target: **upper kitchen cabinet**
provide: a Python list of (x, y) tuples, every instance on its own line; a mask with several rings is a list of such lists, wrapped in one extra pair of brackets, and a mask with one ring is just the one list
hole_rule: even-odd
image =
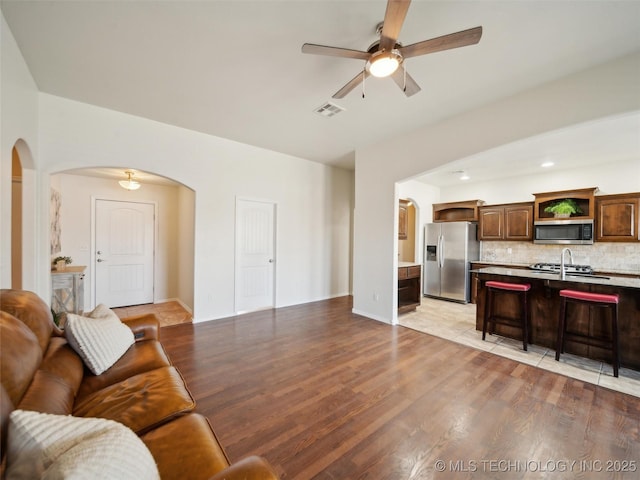
[(519, 203), (500, 205), (485, 206), (479, 207), (478, 240), (485, 241), (499, 240), (514, 241), (530, 241), (533, 237), (533, 218), (534, 204), (530, 202), (525, 203)]
[(640, 236), (638, 229), (640, 222), (639, 208), (640, 204), (640, 193), (634, 193), (614, 195), (605, 195), (596, 197), (596, 217), (595, 221), (596, 225), (596, 241), (627, 242), (636, 242), (640, 241)]
[(485, 202), (481, 200), (468, 200), (470, 201), (452, 202), (437, 204), (433, 204), (433, 222), (473, 221), (478, 221), (478, 210), (479, 206), (484, 205)]
[[(555, 220), (564, 218), (581, 219), (594, 219), (595, 213), (595, 194), (599, 188), (596, 187), (582, 189), (541, 193), (534, 194), (535, 198), (534, 205), (534, 221)], [(552, 211), (559, 203), (563, 201), (573, 206), (570, 212), (564, 215)]]

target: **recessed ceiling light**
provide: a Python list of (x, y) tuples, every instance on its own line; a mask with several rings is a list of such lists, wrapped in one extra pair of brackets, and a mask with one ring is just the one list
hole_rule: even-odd
[(546, 161), (540, 165), (542, 166), (540, 167), (547, 168), (548, 168), (554, 165), (554, 162), (550, 161)]
[(470, 177), (467, 173), (463, 172), (460, 177), (460, 180), (469, 180), (470, 178)]

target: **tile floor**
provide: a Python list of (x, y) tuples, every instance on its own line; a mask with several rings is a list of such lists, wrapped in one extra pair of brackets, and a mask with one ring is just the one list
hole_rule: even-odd
[(421, 306), (414, 312), (407, 313), (398, 317), (398, 323), (403, 326), (515, 360), (524, 363), (614, 390), (640, 397), (640, 372), (624, 368), (619, 368), (619, 377), (615, 378), (610, 364), (592, 360), (569, 354), (563, 354), (559, 362), (555, 362), (555, 350), (533, 345), (528, 346), (528, 352), (522, 351), (522, 342), (494, 335), (487, 335), (486, 341), (481, 340), (482, 333), (475, 329), (476, 306), (472, 304), (463, 304), (423, 297)]
[(192, 314), (185, 309), (178, 301), (169, 301), (155, 304), (148, 304), (125, 307), (113, 308), (113, 311), (121, 318), (125, 318), (131, 316), (149, 313), (154, 313), (158, 319), (161, 327), (184, 323), (190, 323), (192, 320)]

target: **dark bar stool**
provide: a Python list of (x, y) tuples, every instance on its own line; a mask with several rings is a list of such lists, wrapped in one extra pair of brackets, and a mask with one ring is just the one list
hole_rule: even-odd
[[(565, 289), (558, 292), (561, 298), (560, 315), (558, 330), (556, 354), (556, 360), (559, 361), (561, 353), (564, 353), (565, 341), (568, 339), (577, 343), (604, 348), (609, 348), (612, 352), (612, 360), (614, 377), (618, 377), (619, 363), (618, 332), (618, 308), (619, 296), (616, 294), (603, 294)], [(590, 308), (595, 307), (605, 308), (611, 311), (611, 327), (612, 333), (610, 337), (604, 337), (574, 333), (567, 331), (567, 302), (586, 305)]]
[[(487, 297), (484, 314), (482, 339), (485, 340), (487, 329), (489, 326), (489, 333), (492, 334), (496, 324), (501, 324), (521, 328), (523, 333), (523, 349), (527, 352), (527, 344), (531, 342), (529, 329), (528, 298), (528, 293), (531, 287), (530, 284), (522, 284), (493, 281), (487, 281), (485, 285), (487, 289)], [(493, 311), (494, 300), (494, 296), (496, 292), (512, 294), (518, 295), (521, 306), (521, 314), (519, 319), (508, 318), (496, 315)]]

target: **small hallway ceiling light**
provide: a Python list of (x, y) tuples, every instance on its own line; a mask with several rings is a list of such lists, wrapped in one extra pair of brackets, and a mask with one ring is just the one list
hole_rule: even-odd
[(542, 166), (540, 167), (547, 168), (552, 167), (554, 164), (554, 162), (550, 161), (546, 161), (540, 165)]
[(138, 181), (132, 179), (133, 174), (135, 173), (131, 170), (126, 170), (125, 173), (128, 177), (128, 179), (126, 180), (122, 180), (118, 182), (121, 187), (125, 189), (130, 191), (139, 189), (141, 185)]
[(460, 176), (460, 180), (469, 180), (470, 178), (470, 177), (467, 173), (463, 171)]

